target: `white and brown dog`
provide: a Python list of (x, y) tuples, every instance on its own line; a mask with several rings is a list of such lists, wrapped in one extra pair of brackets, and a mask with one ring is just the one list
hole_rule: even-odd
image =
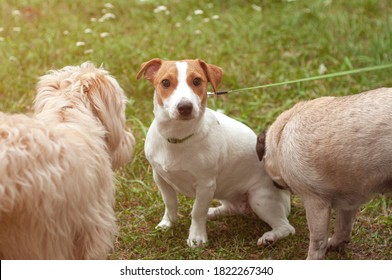
[[(376, 193), (392, 192), (392, 89), (382, 88), (356, 95), (341, 97), (324, 97), (306, 102), (302, 102), (281, 114), (268, 130), (266, 135), (264, 148), (264, 135), (259, 135), (258, 148), (260, 157), (264, 156), (265, 167), (267, 172), (277, 184), (289, 188), (296, 194), (301, 195), (306, 211), (306, 215), (310, 232), (310, 244), (308, 252), (308, 259), (320, 259), (324, 258), (327, 248), (342, 249), (351, 238), (351, 233), (356, 214), (360, 206), (367, 201)], [(335, 231), (332, 238), (328, 240), (328, 232), (331, 208), (336, 208), (336, 222)]]
[[(192, 220), (188, 240), (189, 246), (200, 246), (207, 242), (206, 222), (208, 218), (246, 212), (251, 208), (258, 216), (272, 227), (271, 231), (267, 232), (258, 240), (258, 244), (271, 243), (294, 232), (294, 228), (289, 224), (287, 217), (290, 211), (290, 193), (277, 189), (270, 178), (265, 173), (262, 165), (258, 160), (255, 150), (256, 136), (250, 128), (235, 120), (206, 108), (208, 83), (210, 82), (215, 92), (221, 81), (223, 71), (218, 67), (200, 60), (166, 61), (159, 59), (152, 59), (142, 65), (138, 78), (142, 75), (154, 85), (154, 110), (155, 118), (148, 131), (145, 144), (145, 153), (153, 169), (153, 177), (161, 192), (165, 205), (165, 213), (157, 228), (169, 228), (177, 219), (177, 211), (178, 205), (177, 192), (189, 197), (195, 197), (192, 213)], [(221, 207), (209, 208), (214, 197), (221, 200)]]
[(131, 159), (134, 143), (134, 137), (125, 127), (125, 112), (126, 98), (117, 81), (103, 69), (94, 67), (92, 63), (85, 63), (80, 66), (69, 66), (57, 71), (51, 71), (39, 80), (34, 107), (34, 116), (0, 114), (0, 259), (104, 259), (112, 247), (117, 229), (115, 220), (113, 169), (121, 166)]

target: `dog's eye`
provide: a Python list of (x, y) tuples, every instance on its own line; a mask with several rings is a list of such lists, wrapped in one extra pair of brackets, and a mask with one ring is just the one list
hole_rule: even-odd
[(202, 82), (201, 78), (195, 78), (193, 81), (193, 85), (196, 86), (200, 86)]
[(163, 81), (162, 79), (162, 83), (161, 81), (162, 86), (166, 88), (170, 87), (171, 84), (169, 80), (168, 79), (164, 79)]

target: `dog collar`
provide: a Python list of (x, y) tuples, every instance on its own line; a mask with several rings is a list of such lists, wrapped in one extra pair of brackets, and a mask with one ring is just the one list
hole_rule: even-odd
[(174, 144), (182, 143), (189, 139), (190, 138), (195, 134), (193, 132), (192, 134), (180, 139), (176, 138), (167, 138), (167, 140), (169, 143)]

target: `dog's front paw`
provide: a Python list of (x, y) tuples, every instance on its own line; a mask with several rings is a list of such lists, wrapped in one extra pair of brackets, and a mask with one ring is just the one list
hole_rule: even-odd
[(349, 241), (341, 240), (337, 240), (337, 237), (336, 239), (334, 235), (333, 237), (328, 239), (328, 245), (327, 249), (330, 251), (344, 252), (345, 249), (347, 244), (349, 243)]
[(158, 230), (166, 230), (172, 226), (172, 224), (170, 220), (163, 219), (155, 228)]
[(271, 231), (264, 233), (262, 237), (258, 239), (257, 245), (259, 246), (264, 245), (269, 245), (274, 244), (277, 240), (278, 239), (275, 233)]
[(207, 242), (207, 234), (205, 230), (195, 230), (191, 228), (189, 236), (187, 242), (190, 247), (203, 247)]
[(203, 247), (207, 242), (207, 236), (203, 237), (204, 236), (197, 236), (195, 237), (189, 237), (187, 241), (189, 247), (195, 248), (196, 247)]

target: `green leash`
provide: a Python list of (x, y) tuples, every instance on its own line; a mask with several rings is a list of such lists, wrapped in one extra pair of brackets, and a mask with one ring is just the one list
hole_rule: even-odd
[(341, 76), (354, 74), (372, 71), (380, 70), (392, 67), (392, 63), (390, 64), (380, 65), (376, 66), (368, 67), (357, 69), (322, 75), (305, 78), (298, 79), (289, 81), (280, 82), (269, 84), (251, 87), (242, 88), (238, 89), (223, 91), (219, 91), (215, 93), (207, 93), (210, 95), (218, 95), (225, 94), (242, 91), (248, 90), (252, 90), (265, 88), (286, 85), (296, 83), (304, 82), (323, 79), (331, 78)]

